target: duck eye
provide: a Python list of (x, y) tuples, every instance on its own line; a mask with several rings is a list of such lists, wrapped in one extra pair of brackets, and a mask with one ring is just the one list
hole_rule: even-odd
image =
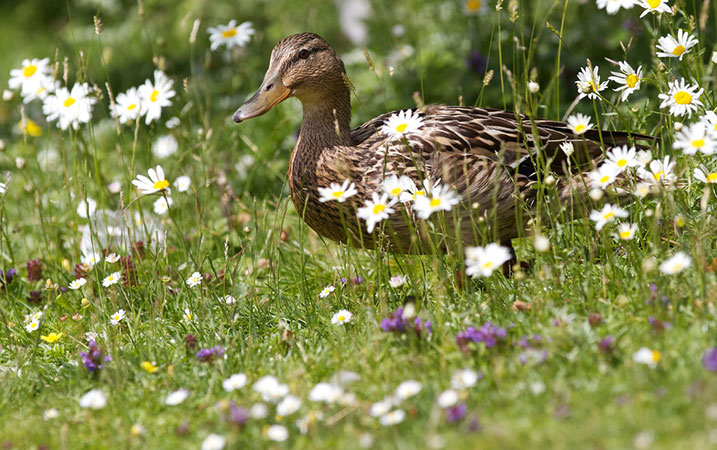
[(299, 58), (304, 59), (308, 58), (309, 54), (308, 50), (304, 49), (301, 49), (298, 54)]

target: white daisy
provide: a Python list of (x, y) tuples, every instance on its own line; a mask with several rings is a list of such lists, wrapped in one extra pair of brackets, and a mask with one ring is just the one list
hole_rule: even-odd
[(641, 347), (638, 351), (634, 353), (632, 358), (634, 362), (647, 365), (651, 367), (651, 368), (655, 368), (661, 359), (661, 353), (657, 350), (652, 350), (645, 347)]
[(87, 218), (94, 215), (96, 208), (97, 204), (95, 200), (89, 197), (79, 202), (77, 209), (77, 214), (82, 218)]
[(141, 110), (140, 114), (145, 116), (145, 123), (148, 125), (153, 121), (161, 117), (162, 108), (170, 106), (172, 103), (170, 99), (175, 96), (175, 92), (172, 88), (174, 82), (166, 76), (162, 71), (154, 70), (154, 83), (148, 79), (143, 85), (139, 87), (139, 93), (141, 100)]
[(478, 381), (480, 379), (480, 375), (476, 372), (470, 369), (460, 369), (455, 371), (451, 378), (451, 385), (453, 389), (460, 390), (464, 390), (474, 386)]
[(165, 404), (169, 406), (175, 406), (180, 404), (184, 402), (188, 397), (190, 393), (189, 390), (183, 388), (174, 391), (169, 394), (165, 399)]
[(571, 131), (576, 135), (580, 135), (584, 133), (593, 127), (590, 117), (585, 115), (581, 113), (576, 113), (578, 114), (569, 116), (567, 120), (567, 124)]
[(335, 325), (342, 325), (351, 321), (353, 316), (353, 314), (349, 311), (344, 309), (337, 312), (333, 315), (331, 319), (331, 323)]
[(32, 320), (26, 324), (25, 327), (26, 331), (31, 332), (32, 332), (38, 329), (40, 325), (38, 320)]
[(488, 0), (463, 0), (462, 4), (462, 8), (465, 13), (469, 15), (477, 15), (488, 11)]
[(609, 163), (605, 163), (600, 166), (597, 170), (593, 171), (588, 174), (592, 186), (600, 188), (604, 190), (605, 189), (616, 180), (616, 178), (620, 173), (620, 171), (616, 165)]
[(421, 383), (415, 380), (408, 380), (399, 384), (395, 391), (396, 397), (400, 400), (405, 400), (416, 395), (420, 392), (422, 387)]
[(12, 69), (10, 72), (10, 78), (8, 82), (10, 89), (17, 90), (19, 89), (23, 97), (36, 92), (41, 87), (48, 81), (52, 79), (52, 70), (49, 57), (42, 59), (26, 59), (22, 61), (22, 67), (18, 69)]
[(657, 50), (657, 56), (663, 58), (679, 58), (681, 62), (684, 55), (690, 52), (690, 50), (693, 46), (697, 45), (698, 41), (695, 37), (683, 30), (678, 30), (678, 36), (676, 40), (672, 35), (663, 36), (658, 39)]
[(290, 415), (296, 412), (302, 406), (302, 401), (298, 397), (291, 395), (287, 395), (278, 403), (276, 408), (276, 412), (278, 416), (285, 417)]
[(265, 434), (268, 439), (277, 442), (282, 442), (288, 439), (289, 434), (287, 429), (282, 425), (275, 424), (266, 428)]
[(166, 121), (165, 125), (168, 129), (172, 129), (175, 128), (180, 125), (181, 122), (179, 118), (175, 116), (171, 118)]
[(636, 184), (633, 194), (640, 198), (644, 198), (650, 193), (650, 189), (652, 185), (649, 183), (641, 182)]
[(706, 155), (711, 155), (717, 151), (717, 137), (715, 133), (709, 131), (706, 127), (704, 122), (697, 122), (684, 127), (679, 131), (675, 135), (673, 147), (677, 149), (681, 149), (686, 155), (693, 155), (699, 151)]
[(111, 315), (110, 320), (111, 325), (118, 325), (120, 321), (122, 321), (125, 317), (125, 312), (123, 309), (119, 309), (118, 311)]
[(717, 171), (710, 171), (705, 165), (700, 165), (700, 167), (694, 169), (693, 176), (696, 179), (704, 183), (717, 184)]
[(185, 308), (184, 310), (183, 317), (186, 322), (190, 322), (192, 321), (194, 317), (193, 314), (189, 308)]
[(78, 129), (80, 123), (88, 123), (91, 118), (91, 109), (93, 104), (96, 103), (97, 99), (89, 96), (90, 91), (87, 83), (77, 83), (73, 86), (71, 91), (64, 87), (57, 89), (55, 93), (47, 96), (43, 103), (43, 112), (49, 122), (58, 120), (57, 124), (59, 128), (65, 130), (71, 125), (74, 130)]
[(248, 380), (246, 375), (242, 373), (232, 375), (228, 378), (223, 381), (222, 386), (226, 392), (231, 392), (240, 389), (246, 385)]
[(405, 275), (398, 275), (391, 277), (389, 280), (389, 286), (393, 288), (397, 288), (403, 286), (407, 281), (407, 276)]
[(165, 177), (163, 168), (158, 164), (155, 168), (149, 168), (148, 173), (149, 177), (140, 174), (132, 182), (140, 191), (142, 195), (147, 195), (156, 193), (162, 191), (171, 192), (169, 181)]
[(637, 157), (637, 153), (635, 147), (629, 147), (626, 145), (612, 148), (606, 155), (606, 164), (609, 164), (615, 167), (618, 171), (622, 172), (628, 168), (640, 166)]
[(452, 207), (460, 203), (460, 196), (457, 192), (446, 185), (433, 186), (429, 194), (422, 196), (416, 196), (413, 205), (413, 209), (417, 214), (418, 218), (427, 219), (433, 213), (439, 211), (450, 211)]
[(609, 78), (609, 80), (613, 81), (620, 86), (614, 89), (617, 92), (622, 91), (621, 97), (622, 101), (626, 101), (629, 96), (635, 91), (640, 89), (642, 78), (642, 66), (640, 66), (635, 70), (625, 61), (618, 62), (619, 69), (616, 73), (614, 70)]
[(409, 110), (393, 113), (384, 123), (380, 128), (380, 132), (392, 139), (399, 139), (410, 134), (415, 133), (424, 125), (423, 119), (420, 116), (418, 110)]
[(372, 233), (377, 223), (388, 218), (388, 217), (396, 211), (391, 207), (399, 201), (395, 198), (389, 201), (389, 195), (385, 193), (380, 196), (376, 193), (372, 193), (372, 200), (366, 200), (365, 205), (362, 207), (358, 208), (357, 213), (358, 218), (363, 219), (366, 223), (368, 233)]
[(224, 436), (212, 433), (203, 440), (201, 446), (201, 450), (221, 450), (225, 447), (226, 443), (226, 439)]
[(597, 6), (599, 10), (605, 8), (607, 13), (610, 15), (616, 14), (621, 8), (630, 9), (634, 6), (636, 0), (597, 0)]
[(27, 104), (36, 99), (45, 100), (47, 96), (57, 91), (60, 87), (60, 83), (50, 76), (40, 77), (38, 84), (30, 91), (23, 93), (23, 103)]
[(171, 197), (162, 196), (157, 199), (153, 204), (153, 208), (155, 213), (159, 215), (165, 214), (169, 209), (169, 207), (174, 203)]
[(637, 162), (639, 167), (646, 167), (652, 160), (652, 152), (649, 150), (641, 150), (637, 152), (636, 157)]
[(194, 287), (201, 284), (202, 282), (202, 277), (201, 273), (194, 271), (191, 275), (185, 282), (189, 287)]
[[(561, 143), (559, 147), (568, 158), (574, 153), (574, 145), (571, 141), (567, 141), (562, 143)], [(570, 128), (574, 131), (575, 133), (575, 128)]]
[(659, 108), (664, 108), (669, 107), (669, 112), (674, 116), (686, 116), (691, 117), (693, 111), (695, 111), (704, 104), (697, 99), (702, 95), (703, 91), (697, 84), (693, 85), (688, 85), (683, 78), (679, 79), (667, 84), (670, 88), (667, 94), (659, 94), (658, 97), (663, 100)]
[(717, 114), (712, 111), (706, 111), (704, 115), (700, 118), (700, 122), (704, 123), (706, 127), (709, 131), (717, 133)]
[(319, 293), (320, 298), (325, 298), (329, 296), (333, 291), (334, 293), (335, 288), (333, 285), (329, 285), (325, 287), (324, 287), (320, 293), (320, 295)]
[(253, 388), (255, 391), (261, 395), (264, 401), (276, 402), (290, 393), (287, 385), (279, 382), (276, 377), (269, 375), (261, 378), (254, 383)]
[(121, 272), (117, 271), (112, 273), (103, 279), (102, 284), (104, 287), (108, 287), (118, 283), (122, 277), (122, 276)]
[(108, 263), (112, 264), (118, 261), (121, 258), (115, 253), (111, 253), (105, 256), (105, 261)]
[(386, 426), (390, 426), (395, 425), (402, 422), (405, 418), (405, 413), (402, 409), (398, 409), (388, 413), (384, 415), (379, 418), (379, 424)]
[(620, 223), (618, 227), (617, 237), (622, 240), (632, 240), (636, 232), (637, 228), (637, 224), (625, 223)]
[(161, 136), (157, 139), (152, 147), (152, 153), (158, 158), (166, 158), (176, 153), (178, 149), (178, 143), (175, 137), (172, 134), (168, 135)]
[(73, 290), (77, 290), (84, 286), (86, 284), (87, 280), (84, 278), (79, 278), (70, 282), (68, 287)]
[(101, 409), (105, 407), (107, 403), (107, 398), (103, 391), (98, 389), (93, 389), (84, 394), (79, 400), (79, 405), (83, 408), (87, 408), (97, 410)]
[(178, 192), (184, 192), (188, 191), (191, 185), (191, 179), (189, 176), (183, 175), (184, 176), (179, 176), (174, 182), (173, 184), (175, 188), (176, 188)]
[(135, 86), (124, 92), (118, 94), (115, 100), (115, 104), (111, 106), (111, 115), (118, 118), (119, 122), (123, 124), (128, 122), (133, 123), (142, 112), (141, 99), (138, 89)]
[(669, 156), (665, 156), (664, 160), (654, 160), (650, 162), (649, 169), (639, 168), (637, 172), (638, 177), (653, 184), (658, 185), (664, 184), (668, 185), (675, 181), (677, 178), (674, 172), (675, 162), (671, 162)]
[(659, 13), (664, 12), (671, 13), (671, 9), (668, 4), (667, 0), (639, 0), (639, 6), (642, 6), (646, 10), (640, 15), (640, 19), (651, 12), (655, 13)]
[(583, 67), (578, 75), (578, 79), (576, 82), (577, 89), (579, 94), (578, 98), (581, 99), (587, 97), (590, 99), (600, 99), (598, 92), (602, 91), (607, 88), (609, 81), (607, 79), (604, 83), (600, 83), (600, 77), (598, 73), (598, 66), (594, 66), (591, 71), (589, 67)]
[(478, 275), (488, 277), (503, 264), (511, 259), (511, 251), (507, 248), (496, 243), (492, 243), (484, 247), (467, 247), (465, 251), (466, 258), (465, 262), (466, 266), (466, 275), (470, 276), (474, 276)]
[(383, 192), (389, 195), (393, 199), (401, 199), (404, 193), (407, 193), (412, 185), (415, 189), (415, 183), (408, 177), (404, 175), (399, 177), (394, 174), (385, 178), (382, 183), (382, 188)]
[(331, 183), (329, 188), (325, 188), (319, 187), (318, 189), (320, 197), (318, 201), (325, 202), (335, 200), (343, 203), (348, 198), (354, 195), (358, 192), (354, 183), (347, 180), (345, 180), (342, 185), (335, 183)]
[(449, 389), (444, 391), (437, 397), (436, 402), (438, 406), (445, 409), (453, 406), (457, 404), (459, 398), (457, 393), (454, 389)]
[(319, 382), (313, 387), (308, 396), (309, 400), (315, 402), (323, 402), (329, 404), (337, 402), (343, 396), (343, 390), (338, 386), (334, 384), (323, 382)]
[(400, 201), (404, 203), (406, 202), (415, 201), (418, 197), (425, 196), (431, 193), (433, 189), (437, 188), (440, 184), (441, 179), (439, 179), (433, 183), (428, 179), (423, 179), (422, 186), (418, 187), (412, 180), (409, 180), (408, 187), (407, 191), (402, 193), (400, 196)]
[(612, 221), (619, 217), (623, 218), (628, 216), (628, 212), (618, 206), (615, 206), (608, 203), (603, 206), (602, 210), (598, 211), (596, 210), (592, 210), (589, 217), (592, 221), (596, 222), (595, 226), (597, 231), (600, 231), (607, 223)]
[(251, 22), (244, 22), (237, 26), (237, 20), (232, 20), (226, 25), (219, 25), (216, 27), (211, 27), (207, 30), (210, 35), (209, 39), (211, 43), (210, 50), (215, 51), (219, 46), (224, 45), (228, 49), (235, 47), (244, 47), (250, 40), (255, 31)]
[(691, 265), (692, 260), (690, 256), (685, 253), (679, 250), (676, 254), (666, 260), (659, 266), (659, 270), (664, 274), (670, 275), (679, 273)]

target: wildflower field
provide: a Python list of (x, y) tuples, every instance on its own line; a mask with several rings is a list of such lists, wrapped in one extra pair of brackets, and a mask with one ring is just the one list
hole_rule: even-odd
[[(712, 0), (428, 0), (244, 1), (82, 0), (55, 2), (32, 0), (0, 5), (0, 258), (0, 443), (3, 449), (156, 448), (494, 448), (697, 449), (717, 447), (717, 208), (717, 3)], [(491, 107), (568, 123), (576, 142), (592, 131), (626, 131), (656, 138), (603, 149), (603, 155), (584, 173), (583, 210), (557, 201), (564, 182), (545, 158), (537, 158), (536, 201), (515, 217), (521, 232), (510, 247), (494, 238), (491, 213), (474, 218), (479, 247), (448, 239), (444, 221), (462, 206), (455, 186), (426, 178), (423, 185), (392, 176), (352, 219), (379, 236), (389, 215), (411, 210), (434, 245), (432, 255), (406, 255), (334, 243), (319, 236), (303, 222), (290, 197), (286, 171), (302, 119), (302, 103), (290, 98), (262, 116), (236, 125), (231, 116), (262, 83), (274, 45), (288, 35), (308, 31), (325, 37), (344, 62), (352, 95), (352, 127), (395, 109), (379, 131), (398, 141), (422, 130), (425, 104)], [(314, 191), (324, 204), (340, 203), (356, 193), (351, 180)], [(580, 145), (565, 141), (559, 149), (570, 165)]]

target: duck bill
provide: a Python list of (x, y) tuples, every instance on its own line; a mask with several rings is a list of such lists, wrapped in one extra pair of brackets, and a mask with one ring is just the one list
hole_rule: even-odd
[(254, 95), (241, 106), (233, 115), (233, 119), (236, 123), (265, 114), (272, 108), (292, 95), (292, 90), (285, 86), (277, 74), (272, 76), (267, 76), (261, 86)]

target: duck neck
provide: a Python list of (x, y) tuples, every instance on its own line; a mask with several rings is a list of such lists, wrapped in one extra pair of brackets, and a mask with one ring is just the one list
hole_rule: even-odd
[(348, 146), (353, 145), (350, 133), (350, 122), (351, 116), (350, 91), (342, 80), (338, 83), (334, 84), (333, 88), (327, 91), (324, 85), (321, 93), (312, 92), (305, 95), (297, 96), (302, 103), (303, 115), (297, 150), (308, 150), (312, 152), (321, 151), (338, 146)]

